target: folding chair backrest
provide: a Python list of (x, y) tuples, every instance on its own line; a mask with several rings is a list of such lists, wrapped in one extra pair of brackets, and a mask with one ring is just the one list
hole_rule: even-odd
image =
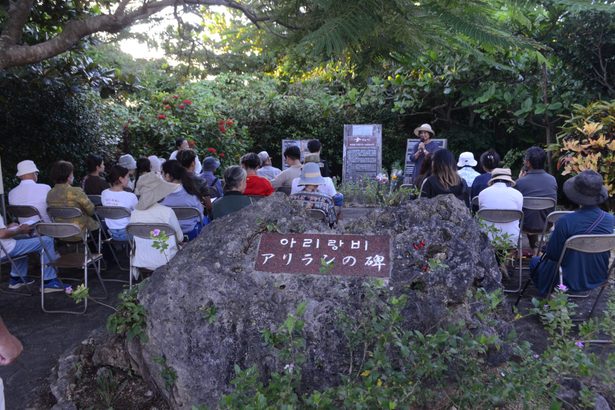
[(82, 212), (79, 208), (73, 207), (48, 207), (47, 212), (53, 222), (57, 219), (68, 219), (77, 218), (82, 216)]
[(7, 208), (8, 213), (12, 215), (17, 218), (28, 218), (32, 217), (37, 216), (42, 220), (40, 213), (37, 208), (33, 206), (23, 205), (9, 205)]
[(146, 239), (151, 239), (151, 235), (153, 231), (157, 229), (165, 233), (170, 237), (175, 235), (175, 229), (168, 224), (160, 223), (129, 223), (126, 228), (127, 232), (129, 236), (141, 238)]
[(62, 239), (77, 236), (81, 236), (84, 234), (79, 226), (75, 224), (69, 223), (57, 223), (40, 223), (35, 226), (35, 231), (41, 236), (47, 236), (58, 239)]
[(178, 220), (190, 220), (194, 218), (201, 218), (201, 213), (198, 208), (190, 207), (171, 207), (171, 208), (174, 212)]
[(112, 219), (110, 220), (128, 218), (131, 216), (131, 211), (127, 208), (115, 206), (96, 206), (95, 211), (100, 219)]
[(586, 235), (576, 235), (569, 238), (565, 242), (563, 254), (566, 249), (569, 249), (587, 253), (601, 253), (615, 249), (615, 234), (588, 234)]
[(309, 197), (317, 198), (322, 201), (329, 202), (333, 205), (333, 199), (327, 195), (321, 193), (315, 192), (301, 192), (290, 195), (290, 199), (302, 201), (305, 201), (304, 197), (305, 198), (311, 198)]
[(476, 196), (471, 199), (471, 205), (474, 206), (478, 207), (479, 205), (479, 200), (478, 196)]
[(531, 210), (543, 210), (553, 208), (556, 206), (556, 202), (554, 199), (546, 197), (523, 197), (523, 208)]
[(547, 222), (550, 223), (554, 224), (563, 216), (571, 213), (574, 211), (554, 211), (550, 213), (549, 213), (547, 217)]
[(277, 192), (282, 192), (286, 194), (287, 195), (291, 195), (291, 187), (285, 186), (281, 186), (276, 189)]
[(523, 212), (518, 210), (489, 209), (479, 209), (477, 213), (478, 217), (486, 221), (496, 223), (506, 223), (516, 221), (522, 221), (523, 217)]
[(252, 203), (259, 201), (264, 198), (266, 197), (264, 196), (253, 195), (249, 195), (247, 196), (251, 199)]
[(96, 206), (101, 206), (102, 204), (102, 202), (101, 195), (87, 195), (91, 202)]
[(317, 220), (321, 220), (322, 221), (326, 220), (326, 214), (323, 210), (319, 209), (308, 209), (307, 212), (308, 216)]

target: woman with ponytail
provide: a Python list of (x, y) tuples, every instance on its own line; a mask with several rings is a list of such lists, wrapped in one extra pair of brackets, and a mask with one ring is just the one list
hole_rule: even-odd
[(199, 191), (190, 172), (180, 164), (179, 160), (168, 160), (162, 166), (162, 172), (164, 179), (168, 182), (179, 184), (178, 188), (173, 192), (166, 196), (162, 202), (163, 205), (170, 207), (188, 207), (197, 208), (200, 212), (200, 218), (195, 218), (188, 220), (180, 220), (180, 224), (183, 233), (187, 236), (189, 241), (197, 237), (203, 225), (203, 206), (199, 198)]

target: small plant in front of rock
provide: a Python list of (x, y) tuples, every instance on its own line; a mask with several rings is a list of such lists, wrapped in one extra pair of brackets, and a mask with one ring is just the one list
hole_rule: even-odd
[(334, 268), (334, 262), (330, 261), (329, 263), (324, 257), (320, 259), (320, 263), (319, 272), (322, 274), (327, 274), (331, 272)]
[(97, 392), (101, 400), (104, 404), (105, 408), (111, 409), (113, 401), (117, 391), (118, 383), (114, 376), (113, 372), (109, 368), (101, 367), (97, 373), (96, 380), (97, 388)]
[(205, 305), (201, 306), (199, 309), (202, 315), (203, 319), (207, 320), (209, 324), (213, 324), (216, 320), (218, 311), (218, 308), (214, 305), (212, 301), (210, 301)]
[(142, 342), (146, 342), (148, 338), (145, 331), (146, 327), (146, 315), (144, 307), (139, 303), (137, 298), (138, 286), (135, 286), (122, 292), (119, 296), (120, 302), (114, 314), (110, 315), (107, 321), (107, 329), (112, 333), (124, 335), (130, 340), (136, 337)]
[(82, 303), (86, 299), (115, 311), (117, 310), (112, 306), (104, 303), (94, 298), (89, 295), (89, 288), (83, 284), (79, 284), (75, 290), (69, 285), (65, 290), (65, 294), (69, 296), (76, 304)]
[(172, 367), (168, 366), (165, 356), (158, 356), (154, 358), (154, 362), (161, 366), (161, 371), (160, 375), (165, 383), (165, 388), (170, 391), (173, 387), (177, 379), (177, 375), (175, 371)]

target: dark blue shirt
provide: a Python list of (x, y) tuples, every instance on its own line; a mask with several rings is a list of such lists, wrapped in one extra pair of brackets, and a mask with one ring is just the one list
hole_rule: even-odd
[(491, 178), (491, 173), (487, 172), (482, 174), (475, 178), (471, 188), (471, 198), (478, 196), (481, 191), (488, 187), (488, 183)]
[[(415, 165), (412, 181), (414, 183), (420, 174), (420, 170), (424, 160), (425, 154), (421, 154), (416, 160), (414, 156), (417, 151), (418, 151), (418, 147), (421, 142), (417, 142), (414, 146), (411, 155), (411, 160)], [(425, 144), (425, 149), (429, 154), (433, 154), (437, 150), (441, 148), (438, 143), (434, 141), (430, 141), (429, 143)]]

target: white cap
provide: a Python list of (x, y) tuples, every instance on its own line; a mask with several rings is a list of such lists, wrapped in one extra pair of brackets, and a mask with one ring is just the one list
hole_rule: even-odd
[(477, 165), (477, 162), (474, 157), (472, 152), (464, 152), (460, 154), (457, 166), (460, 167), (468, 166), (473, 167)]
[(39, 172), (34, 162), (30, 160), (26, 160), (19, 162), (17, 165), (17, 172), (16, 176), (19, 177), (28, 174), (32, 173)]

